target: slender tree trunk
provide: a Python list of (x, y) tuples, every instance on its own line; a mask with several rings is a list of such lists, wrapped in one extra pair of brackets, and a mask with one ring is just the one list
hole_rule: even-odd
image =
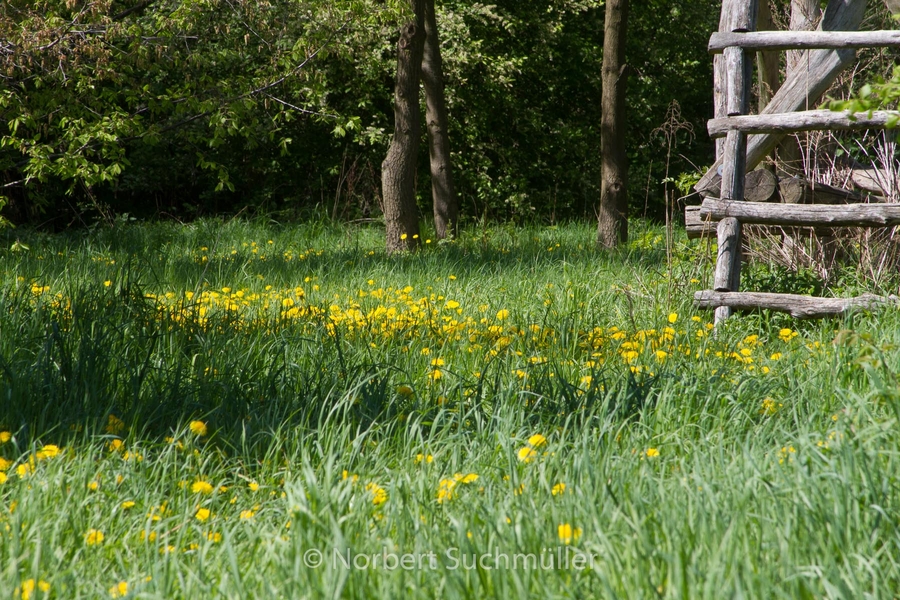
[(607, 0), (606, 5), (602, 71), (601, 163), (602, 172), (600, 205), (598, 219), (598, 244), (605, 247), (612, 247), (628, 241), (627, 202), (627, 159), (625, 145), (626, 123), (625, 102), (626, 80), (625, 48), (628, 6), (628, 0)]
[[(777, 163), (779, 174), (786, 176), (795, 176), (803, 174), (803, 153), (798, 138), (794, 135), (784, 137), (777, 148)], [(802, 31), (815, 30), (821, 18), (821, 10), (819, 0), (791, 0), (790, 31)], [(806, 71), (808, 51), (798, 50), (788, 50), (786, 54), (786, 76), (789, 77), (797, 71)]]
[(437, 239), (444, 239), (449, 235), (455, 237), (457, 233), (458, 217), (458, 202), (455, 194), (448, 135), (448, 118), (444, 93), (444, 82), (434, 0), (425, 0), (425, 15), (424, 24), (426, 35), (422, 67), (422, 79), (425, 91), (426, 105), (426, 120), (429, 139), (430, 161), (435, 229)]
[(419, 222), (415, 195), (416, 165), (421, 129), (419, 110), (419, 85), (425, 36), (424, 21), (424, 0), (411, 0), (416, 20), (403, 26), (398, 44), (398, 64), (394, 98), (395, 130), (387, 155), (382, 164), (382, 189), (386, 231), (386, 248), (388, 253), (415, 249), (419, 243)]
[[(759, 89), (758, 104), (758, 112), (762, 111), (780, 87), (780, 52), (776, 51), (757, 53), (758, 85)], [(776, 29), (768, 0), (760, 0), (758, 9), (757, 26), (757, 31), (771, 31)]]

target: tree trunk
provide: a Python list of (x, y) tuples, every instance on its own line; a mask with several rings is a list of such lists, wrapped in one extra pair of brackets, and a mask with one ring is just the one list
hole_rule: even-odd
[(419, 108), (419, 87), (425, 35), (424, 22), (424, 0), (410, 0), (415, 14), (415, 21), (403, 25), (398, 46), (398, 64), (394, 98), (395, 130), (387, 155), (382, 164), (382, 187), (386, 232), (386, 248), (388, 254), (417, 248), (419, 241), (419, 225), (415, 194), (416, 162), (421, 131)]
[(438, 32), (435, 11), (434, 0), (425, 0), (425, 13), (424, 24), (426, 36), (422, 65), (422, 81), (425, 89), (426, 107), (426, 120), (429, 139), (430, 167), (431, 176), (435, 230), (437, 239), (444, 239), (449, 235), (455, 237), (458, 231), (458, 202), (455, 194), (448, 134), (448, 118), (444, 93), (444, 82)]
[(607, 0), (606, 6), (602, 72), (601, 162), (601, 194), (598, 221), (598, 244), (604, 247), (612, 247), (628, 241), (627, 209), (627, 158), (625, 149), (626, 121), (625, 106), (626, 76), (625, 49), (628, 7), (628, 0)]
[[(757, 53), (758, 83), (759, 92), (758, 97), (758, 112), (762, 111), (769, 102), (774, 94), (778, 91), (781, 82), (779, 65), (780, 61), (780, 52), (774, 51), (762, 51)], [(775, 30), (775, 24), (770, 9), (768, 0), (760, 0), (757, 21), (757, 31), (770, 31)]]
[[(803, 163), (803, 155), (799, 139), (795, 136), (786, 136), (777, 148), (777, 164), (779, 174), (786, 176), (795, 176), (804, 174)], [(816, 29), (821, 17), (821, 10), (819, 0), (791, 0), (790, 31), (810, 31)], [(799, 69), (805, 72), (807, 65), (808, 51), (789, 50), (786, 54), (786, 77), (792, 77)]]

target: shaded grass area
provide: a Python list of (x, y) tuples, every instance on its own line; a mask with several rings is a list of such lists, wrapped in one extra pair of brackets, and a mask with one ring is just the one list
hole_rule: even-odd
[[(631, 247), (612, 254), (594, 249), (592, 226), (470, 230), (452, 244), (429, 245), (415, 256), (386, 257), (378, 231), (314, 224), (292, 228), (258, 223), (203, 221), (185, 226), (157, 224), (25, 239), (29, 252), (3, 253), (0, 273), (0, 519), (0, 596), (46, 593), (53, 597), (228, 597), (534, 596), (551, 597), (890, 597), (900, 585), (897, 486), (900, 332), (893, 313), (800, 324), (763, 314), (735, 318), (713, 338), (706, 314), (693, 314), (689, 299), (709, 277), (709, 249), (667, 239), (664, 230), (640, 226)], [(392, 563), (412, 554), (413, 569)]]

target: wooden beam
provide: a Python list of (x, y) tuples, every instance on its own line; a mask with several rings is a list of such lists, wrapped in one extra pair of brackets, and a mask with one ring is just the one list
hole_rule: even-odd
[(734, 116), (709, 120), (707, 125), (710, 136), (714, 138), (726, 136), (729, 131), (737, 131), (747, 133), (786, 133), (819, 130), (849, 130), (890, 128), (900, 122), (900, 111), (876, 111), (852, 114), (827, 110), (811, 110), (789, 113)]
[(900, 30), (879, 30), (864, 32), (825, 31), (767, 31), (738, 33), (728, 32), (716, 32), (711, 35), (708, 48), (711, 53), (718, 54), (730, 47), (736, 47), (752, 50), (834, 49), (856, 49), (870, 47), (900, 47)]
[(862, 204), (826, 205), (781, 204), (718, 200), (707, 197), (701, 206), (700, 215), (702, 219), (720, 220), (733, 217), (745, 224), (812, 227), (822, 226), (829, 227), (888, 227), (900, 225), (900, 204)]
[(716, 224), (710, 219), (704, 219), (700, 217), (700, 206), (686, 206), (684, 214), (686, 231), (688, 239), (695, 239), (703, 237), (711, 237), (716, 235)]
[(766, 309), (789, 313), (796, 318), (818, 318), (843, 314), (851, 310), (860, 309), (870, 310), (886, 306), (897, 306), (900, 298), (893, 296), (886, 297), (868, 294), (852, 298), (824, 298), (800, 295), (751, 292), (718, 292), (706, 290), (695, 293), (694, 304), (699, 308), (709, 309), (724, 306), (739, 310)]

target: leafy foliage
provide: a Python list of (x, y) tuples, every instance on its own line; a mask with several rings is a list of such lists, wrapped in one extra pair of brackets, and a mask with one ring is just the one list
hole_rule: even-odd
[[(369, 216), (377, 211), (379, 168), (392, 127), (391, 95), (397, 25), (409, 7), (402, 1), (342, 0), (335, 2), (272, 0), (137, 1), (12, 0), (0, 7), (0, 191), (9, 197), (8, 215), (20, 221), (43, 215), (65, 222), (88, 210), (107, 217), (126, 211), (139, 216), (165, 214), (185, 216), (242, 210), (303, 212), (326, 209), (334, 216)], [(557, 0), (545, 5), (507, 1), (485, 4), (446, 0), (438, 5), (456, 174), (465, 217), (551, 219), (592, 215), (599, 193), (599, 110), (603, 4), (600, 0)], [(634, 6), (629, 57), (631, 63), (629, 151), (634, 187), (656, 198), (666, 144), (652, 131), (664, 121), (669, 102), (678, 98), (689, 122), (700, 125), (710, 110), (711, 65), (704, 46), (708, 32), (715, 28), (718, 10), (714, 2), (644, 2)], [(676, 150), (695, 163), (708, 163), (709, 143)], [(423, 214), (430, 203), (423, 148), (419, 189)], [(677, 157), (673, 172), (688, 170), (687, 162)]]

